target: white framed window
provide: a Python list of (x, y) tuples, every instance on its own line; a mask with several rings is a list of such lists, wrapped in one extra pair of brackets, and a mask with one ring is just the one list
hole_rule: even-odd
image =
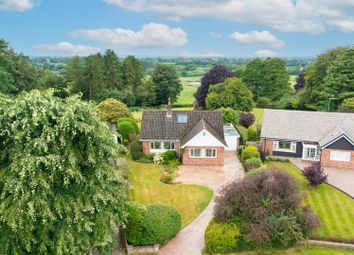
[(173, 142), (163, 142), (163, 146), (164, 150), (174, 150), (175, 148), (175, 143)]
[(337, 151), (331, 151), (330, 154), (330, 160), (333, 161), (337, 161), (350, 162), (351, 152)]
[(286, 141), (273, 141), (273, 151), (291, 152), (294, 153), (296, 152), (296, 142)]
[(202, 149), (198, 148), (193, 148), (189, 149), (189, 156), (192, 158), (201, 158), (202, 156)]
[(315, 145), (303, 144), (303, 152), (302, 159), (305, 160), (314, 161), (318, 161), (320, 160), (320, 156), (321, 152), (319, 147)]
[(169, 150), (175, 150), (175, 142), (165, 141), (152, 141), (154, 142), (150, 142), (150, 148), (151, 152), (163, 152)]
[(212, 149), (205, 149), (205, 157), (208, 158), (216, 158), (217, 156), (217, 150), (214, 148), (210, 148)]
[(156, 142), (151, 142), (150, 144), (150, 148), (153, 150), (161, 150), (162, 146), (161, 147), (161, 142), (160, 142), (154, 141)]

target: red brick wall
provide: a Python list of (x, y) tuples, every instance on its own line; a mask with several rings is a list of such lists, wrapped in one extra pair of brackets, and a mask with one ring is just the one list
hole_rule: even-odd
[[(186, 147), (184, 148), (182, 153), (183, 155), (183, 164), (186, 165), (224, 165), (224, 147), (198, 147), (195, 146), (191, 147)], [(189, 155), (189, 149), (191, 148), (216, 148), (217, 150), (217, 157), (215, 158), (190, 158)]]
[(273, 141), (268, 139), (262, 139), (261, 142), (261, 149), (268, 155), (272, 155), (273, 149)]
[(321, 153), (321, 162), (323, 166), (329, 167), (348, 168), (354, 169), (354, 151), (350, 151), (351, 153), (351, 158), (350, 162), (346, 162), (330, 160), (330, 152), (333, 151), (344, 151), (349, 152), (349, 150), (345, 150), (327, 149), (323, 149)]

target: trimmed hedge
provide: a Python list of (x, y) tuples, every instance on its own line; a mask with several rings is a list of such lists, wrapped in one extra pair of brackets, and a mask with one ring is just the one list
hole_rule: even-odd
[(207, 252), (216, 253), (225, 253), (235, 251), (237, 247), (237, 239), (240, 235), (238, 227), (233, 223), (218, 223), (212, 220), (209, 224), (206, 230), (205, 235), (205, 247)]
[(249, 141), (258, 141), (259, 139), (258, 133), (256, 127), (252, 126), (250, 126), (247, 130), (247, 137)]
[(166, 164), (170, 161), (176, 159), (177, 156), (176, 151), (172, 150), (166, 150), (168, 151), (164, 152), (163, 159), (164, 157), (164, 163), (166, 163)]
[[(128, 218), (128, 222), (126, 231), (127, 235), (127, 240), (130, 244), (137, 245), (145, 245), (164, 244), (175, 236), (181, 228), (182, 224), (181, 216), (176, 209), (172, 207), (167, 205), (157, 204), (153, 204), (148, 206), (146, 212), (142, 208), (140, 204), (135, 203), (131, 205), (135, 208), (129, 208), (128, 212), (129, 214)], [(141, 219), (141, 214), (143, 214), (143, 218)]]
[(259, 168), (262, 164), (262, 162), (260, 158), (259, 158), (251, 157), (253, 158), (249, 158), (245, 160), (245, 163), (244, 163), (247, 170), (250, 170)]
[(131, 135), (135, 135), (139, 133), (139, 129), (137, 124), (135, 120), (134, 119), (126, 118), (122, 118), (118, 120), (117, 125), (119, 133), (121, 134), (124, 140), (132, 141), (131, 140)]
[(252, 158), (260, 158), (260, 154), (257, 148), (258, 147), (256, 147), (252, 145), (248, 145), (247, 147), (242, 150), (241, 157), (241, 159), (244, 163), (247, 159)]
[(139, 160), (143, 158), (144, 157), (143, 148), (141, 142), (139, 140), (135, 140), (130, 144), (130, 148), (131, 156), (132, 160)]

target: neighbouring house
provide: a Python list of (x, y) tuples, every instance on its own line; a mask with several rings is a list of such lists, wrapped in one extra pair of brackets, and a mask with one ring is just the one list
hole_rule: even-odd
[(322, 165), (327, 167), (348, 168), (354, 169), (354, 114), (350, 113), (326, 112), (297, 111), (287, 110), (276, 110), (264, 109), (263, 120), (261, 134), (261, 147), (263, 151), (269, 155), (291, 157), (300, 158), (305, 161), (320, 161)]
[(151, 110), (143, 112), (141, 134), (139, 139), (143, 145), (143, 150), (145, 154), (163, 152), (169, 150), (175, 150), (182, 159), (183, 164), (204, 165), (224, 165), (224, 150), (236, 150), (238, 145), (239, 136), (235, 129), (232, 125), (224, 125), (221, 112), (217, 111), (199, 111), (195, 110), (187, 111), (171, 111), (171, 107), (169, 103), (168, 110)]

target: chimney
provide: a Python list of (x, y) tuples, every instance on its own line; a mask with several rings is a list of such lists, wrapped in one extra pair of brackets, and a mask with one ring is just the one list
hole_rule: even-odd
[(167, 117), (172, 117), (171, 103), (170, 96), (168, 99), (168, 106), (167, 113)]

